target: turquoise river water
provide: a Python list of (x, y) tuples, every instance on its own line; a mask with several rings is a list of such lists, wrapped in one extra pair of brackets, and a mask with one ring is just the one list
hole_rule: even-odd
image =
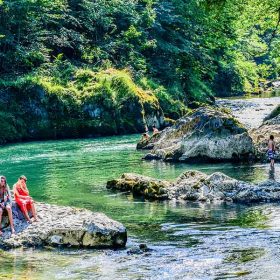
[[(82, 207), (95, 211), (100, 211), (125, 224), (128, 230), (129, 237), (126, 249), (116, 250), (46, 249), (42, 250), (24, 249), (7, 252), (0, 251), (0, 279), (206, 279), (279, 279), (280, 272), (280, 204), (243, 205), (233, 204), (223, 204), (215, 205), (200, 203), (175, 204), (171, 202), (152, 202), (136, 199), (128, 194), (117, 194), (107, 190), (105, 186), (108, 179), (116, 178), (125, 172), (133, 172), (165, 179), (174, 179), (185, 170), (194, 169), (209, 173), (221, 171), (232, 177), (249, 181), (260, 181), (271, 177), (268, 164), (247, 165), (219, 164), (175, 164), (152, 161), (148, 162), (141, 160), (143, 153), (135, 150), (135, 145), (140, 135), (133, 135), (93, 139), (37, 142), (11, 145), (0, 148), (0, 172), (6, 176), (10, 185), (14, 183), (19, 175), (24, 174), (28, 177), (28, 185), (32, 195), (36, 200), (55, 204)], [(127, 255), (127, 249), (145, 242), (153, 250), (147, 254), (137, 255)], [(275, 179), (280, 178), (280, 167), (276, 166)]]

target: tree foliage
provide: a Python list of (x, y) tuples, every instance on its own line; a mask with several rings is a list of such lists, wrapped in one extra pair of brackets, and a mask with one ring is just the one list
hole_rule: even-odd
[(96, 70), (113, 67), (120, 69), (130, 68), (136, 80), (148, 79), (165, 88), (170, 96), (187, 104), (193, 101), (210, 102), (213, 95), (234, 95), (246, 92), (257, 92), (265, 81), (278, 78), (280, 71), (280, 38), (279, 34), (280, 16), (280, 4), (278, 0), (124, 0), (3, 0), (0, 3), (0, 70), (2, 78), (41, 71), (50, 65), (59, 56), (78, 67)]

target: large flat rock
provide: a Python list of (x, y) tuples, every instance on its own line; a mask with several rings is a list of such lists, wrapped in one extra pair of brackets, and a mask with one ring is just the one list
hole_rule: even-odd
[[(140, 195), (148, 199), (158, 199), (192, 201), (215, 202), (238, 202), (242, 203), (261, 202), (271, 202), (280, 201), (280, 183), (274, 180), (268, 180), (258, 184), (255, 184), (237, 180), (219, 172), (214, 173), (210, 175), (197, 171), (187, 171), (181, 175), (174, 181), (170, 182), (131, 173), (122, 175), (120, 179), (109, 181), (107, 185), (108, 189), (114, 189), (120, 191), (127, 191), (132, 193), (135, 195)], [(135, 182), (137, 182), (137, 188), (135, 188)], [(142, 189), (141, 193), (137, 189)]]
[(28, 247), (55, 246), (69, 246), (93, 248), (98, 248), (102, 247), (107, 248), (124, 247), (127, 240), (127, 232), (125, 227), (120, 223), (109, 218), (105, 214), (99, 213), (95, 213), (88, 210), (69, 207), (52, 205), (41, 203), (36, 203), (39, 220), (30, 225), (26, 222), (17, 206), (13, 204), (13, 212), (15, 224), (16, 235), (11, 236), (9, 227), (5, 228), (3, 236), (0, 240), (0, 247), (5, 248), (11, 248), (24, 246)]

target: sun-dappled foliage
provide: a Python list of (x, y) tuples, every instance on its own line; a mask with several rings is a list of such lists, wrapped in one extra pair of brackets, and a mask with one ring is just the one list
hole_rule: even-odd
[[(114, 71), (129, 71), (135, 85), (141, 87), (143, 91), (151, 91), (168, 117), (176, 119), (186, 112), (186, 107), (198, 106), (202, 103), (212, 103), (215, 96), (229, 96), (247, 93), (258, 93), (265, 89), (269, 81), (277, 79), (280, 72), (280, 4), (279, 0), (161, 0), (24, 0), (1, 0), (0, 5), (0, 68), (2, 92), (8, 87), (9, 83), (23, 85), (26, 79), (38, 80), (47, 92), (61, 92), (61, 96), (80, 101), (88, 92), (108, 96), (114, 91)], [(101, 77), (108, 70), (110, 77), (104, 82)], [(33, 95), (23, 87), (22, 92), (28, 98)], [(87, 80), (87, 73), (95, 73), (95, 78)], [(127, 95), (136, 89), (127, 87)], [(12, 118), (7, 114), (6, 121), (11, 122)], [(143, 98), (151, 98), (143, 94)]]
[(2, 74), (23, 73), (36, 69), (45, 63), (53, 61), (58, 54), (74, 64), (87, 64), (94, 68), (110, 66), (121, 68), (130, 67), (138, 79), (147, 76), (168, 88), (177, 99), (202, 99), (213, 94), (231, 95), (249, 91), (257, 91), (260, 81), (276, 77), (279, 73), (279, 35), (278, 31), (280, 6), (279, 0), (252, 1), (228, 0), (192, 0), (188, 1), (178, 0), (169, 1), (145, 0), (114, 0), (110, 1), (98, 0), (3, 0), (0, 6), (0, 69)]

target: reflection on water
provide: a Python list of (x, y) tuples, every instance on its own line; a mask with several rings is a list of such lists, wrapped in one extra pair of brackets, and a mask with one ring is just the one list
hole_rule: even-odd
[(276, 180), (275, 175), (275, 166), (273, 165), (274, 166), (270, 166), (269, 173), (269, 180), (275, 181)]
[(106, 180), (118, 177), (124, 172), (134, 172), (165, 179), (174, 179), (181, 173), (189, 169), (196, 169), (208, 173), (221, 171), (237, 179), (258, 182), (269, 178), (278, 180), (280, 172), (277, 164), (273, 173), (268, 164), (247, 165), (219, 164), (175, 164), (158, 161), (145, 162), (141, 160), (143, 153), (135, 150), (135, 143), (139, 136), (112, 137), (89, 140), (78, 140), (38, 142), (7, 146), (0, 149), (1, 155), (0, 164), (2, 173), (7, 176), (11, 186), (20, 174), (25, 174), (28, 178), (29, 187), (35, 199), (51, 203), (84, 207), (94, 211), (102, 211), (109, 216), (122, 222), (127, 226), (129, 234), (128, 248), (145, 242), (154, 251), (139, 255), (128, 255), (126, 249), (121, 251), (48, 249), (42, 250), (15, 250), (11, 252), (0, 252), (0, 279), (176, 279), (228, 279), (242, 276), (242, 279), (276, 279), (276, 272), (280, 265), (278, 257), (280, 246), (279, 236), (280, 232), (280, 208), (278, 204), (245, 205), (229, 204), (214, 205), (201, 203), (151, 202), (133, 198), (130, 194), (120, 194), (107, 191), (105, 187)]

